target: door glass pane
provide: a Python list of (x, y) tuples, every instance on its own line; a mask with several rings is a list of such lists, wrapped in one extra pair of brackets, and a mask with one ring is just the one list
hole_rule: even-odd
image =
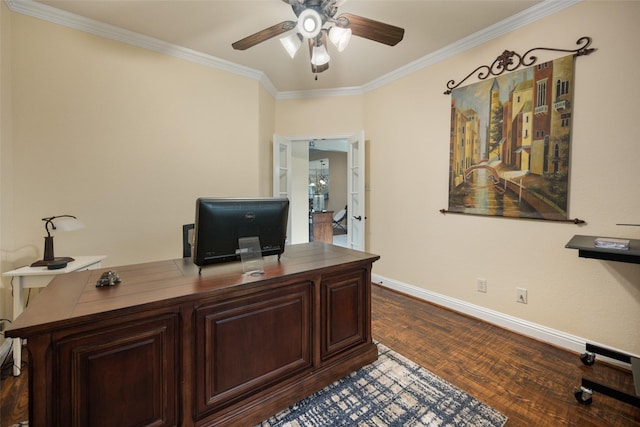
[(349, 139), (349, 153), (350, 157), (349, 164), (349, 197), (350, 209), (349, 222), (350, 226), (349, 244), (351, 248), (359, 250), (364, 250), (365, 238), (365, 211), (364, 200), (365, 196), (364, 191), (364, 173), (365, 169), (364, 160), (364, 134), (354, 135)]
[(279, 176), (279, 197), (286, 197), (287, 195), (287, 174), (286, 170), (284, 170), (280, 169)]
[(351, 166), (351, 168), (356, 168), (358, 167), (359, 157), (359, 144), (357, 143), (353, 143), (351, 147), (352, 147)]
[(287, 152), (287, 146), (284, 144), (280, 144), (279, 151), (280, 155), (279, 156), (279, 166), (281, 170), (284, 169), (288, 169), (288, 165), (287, 163), (288, 159)]
[(288, 174), (289, 170), (288, 165), (289, 158), (288, 153), (288, 146), (285, 144), (280, 144), (279, 149), (279, 166), (278, 170), (279, 176), (278, 175), (279, 183), (279, 197), (288, 197)]

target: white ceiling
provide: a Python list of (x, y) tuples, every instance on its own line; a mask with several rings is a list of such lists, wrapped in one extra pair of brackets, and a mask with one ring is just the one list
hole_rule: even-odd
[[(230, 62), (232, 66), (242, 66), (262, 72), (272, 84), (276, 92), (291, 92), (362, 87), (463, 40), (472, 45), (474, 38), (494, 37), (501, 34), (498, 28), (526, 24), (529, 18), (559, 1), (523, 0), (348, 0), (338, 9), (338, 14), (347, 12), (405, 28), (405, 38), (397, 45), (392, 47), (354, 36), (346, 50), (339, 54), (332, 44), (328, 47), (331, 58), (329, 70), (319, 74), (316, 82), (310, 66), (308, 52), (302, 48), (292, 60), (282, 47), (277, 37), (243, 51), (237, 51), (230, 47), (232, 43), (248, 35), (285, 20), (296, 20), (290, 5), (280, 0), (39, 0), (39, 3), (83, 17), (83, 27), (98, 25), (96, 21), (160, 40), (170, 45), (189, 49), (219, 59)], [(16, 5), (25, 0), (6, 0), (9, 5)], [(460, 78), (471, 70), (461, 70), (460, 74), (451, 78)]]

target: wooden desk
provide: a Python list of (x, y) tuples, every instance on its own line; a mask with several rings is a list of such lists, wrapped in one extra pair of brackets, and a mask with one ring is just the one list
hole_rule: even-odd
[(141, 425), (184, 426), (253, 425), (377, 358), (377, 349), (371, 338), (371, 269), (378, 256), (322, 243), (312, 243), (288, 246), (280, 261), (274, 256), (265, 258), (264, 275), (257, 277), (243, 274), (240, 262), (206, 267), (199, 276), (198, 269), (188, 258), (113, 268), (123, 281), (115, 287), (96, 288), (95, 284), (103, 270), (72, 273), (57, 277), (6, 331), (6, 336), (28, 338), (30, 391), (29, 422), (36, 426), (110, 426)]
[[(65, 268), (54, 270), (48, 270), (47, 267), (33, 267), (27, 266), (3, 273), (2, 275), (8, 277), (15, 277), (18, 283), (13, 283), (13, 321), (22, 313), (24, 305), (24, 288), (39, 288), (46, 287), (55, 276), (76, 271), (86, 270), (99, 268), (106, 256), (101, 255), (99, 256), (75, 256), (73, 261), (69, 262)], [(14, 339), (12, 344), (14, 365), (13, 370), (14, 377), (20, 375), (21, 357), (21, 339)]]
[(313, 234), (313, 240), (318, 242), (333, 243), (333, 211), (323, 211), (321, 212), (314, 212), (312, 216)]

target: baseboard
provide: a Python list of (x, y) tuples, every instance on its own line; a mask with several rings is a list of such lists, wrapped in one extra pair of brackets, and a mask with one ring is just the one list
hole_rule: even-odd
[[(586, 339), (547, 327), (496, 311), (421, 288), (372, 273), (372, 282), (380, 285), (414, 297), (484, 321), (531, 338), (577, 353), (585, 352)], [(628, 364), (599, 355), (597, 359), (626, 368), (630, 368)], [(625, 352), (606, 345), (588, 341), (594, 344), (624, 353)]]

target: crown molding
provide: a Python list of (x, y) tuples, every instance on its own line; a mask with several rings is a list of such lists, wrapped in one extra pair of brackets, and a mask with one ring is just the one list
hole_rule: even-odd
[(41, 19), (61, 25), (185, 60), (256, 80), (275, 98), (279, 100), (360, 95), (376, 89), (456, 55), (539, 20), (581, 2), (583, 0), (546, 0), (534, 6), (419, 59), (359, 87), (351, 87), (305, 91), (278, 91), (264, 72), (150, 37), (64, 11), (30, 0), (4, 0), (11, 11)]
[(344, 88), (328, 89), (323, 89), (300, 91), (282, 91), (277, 93), (276, 100), (297, 99), (315, 98), (324, 97), (351, 96), (356, 95), (362, 95), (364, 92), (362, 87), (342, 87)]
[(121, 42), (195, 63), (224, 71), (259, 81), (272, 96), (277, 96), (277, 90), (273, 84), (262, 71), (230, 62), (207, 54), (169, 43), (160, 40), (81, 16), (30, 0), (3, 0), (11, 11), (40, 19), (116, 41)]
[(554, 14), (566, 8), (581, 2), (583, 0), (546, 0), (534, 6), (495, 24), (479, 31), (391, 72), (364, 85), (363, 92), (367, 92), (378, 88), (428, 67), (499, 37), (537, 21), (543, 18)]
[(277, 99), (292, 99), (337, 96), (360, 95), (376, 89), (454, 56), (518, 29), (581, 2), (583, 0), (546, 0), (542, 2), (491, 26), (470, 35), (462, 39), (393, 71), (359, 87), (340, 88), (323, 90), (307, 91), (278, 92)]

